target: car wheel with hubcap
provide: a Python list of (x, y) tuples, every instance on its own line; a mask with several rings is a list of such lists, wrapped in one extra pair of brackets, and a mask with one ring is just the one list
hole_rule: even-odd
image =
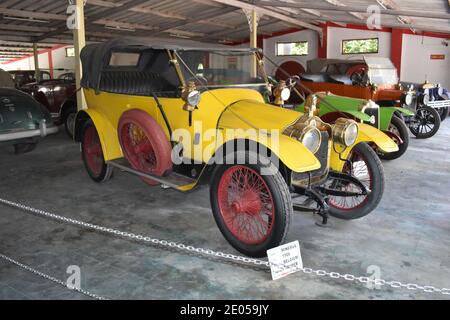
[(428, 106), (423, 106), (416, 109), (415, 121), (412, 122), (409, 127), (411, 132), (415, 135), (417, 139), (422, 139), (429, 138), (435, 135), (439, 129), (441, 121), (439, 113), (433, 108)]
[(107, 164), (104, 159), (102, 147), (101, 142), (94, 124), (93, 124), (92, 120), (88, 120), (84, 125), (82, 135), (81, 147), (82, 153), (82, 158), (86, 169), (90, 177), (96, 182), (105, 182), (111, 178), (113, 172), (113, 168)]
[(392, 118), (388, 128), (388, 132), (389, 131), (399, 137), (403, 141), (401, 142), (394, 137), (391, 137), (398, 146), (399, 150), (395, 152), (388, 153), (384, 153), (376, 147), (376, 151), (381, 160), (392, 160), (396, 159), (400, 157), (405, 153), (408, 148), (409, 144), (409, 140), (410, 140), (408, 127), (406, 125), (403, 120), (394, 115)]
[(284, 240), (288, 231), (291, 216), (293, 210), (291, 196), (287, 184), (279, 172), (269, 175), (262, 175), (260, 170), (264, 167), (259, 161), (255, 164), (229, 165), (221, 165), (215, 169), (210, 188), (210, 198), (215, 220), (221, 232), (228, 242), (238, 251), (248, 256), (255, 257), (262, 257), (266, 255), (266, 251), (281, 244)]
[[(330, 207), (329, 212), (330, 215), (340, 219), (348, 220), (360, 218), (368, 214), (376, 208), (382, 197), (384, 190), (384, 186), (385, 180), (383, 167), (380, 160), (374, 150), (367, 143), (360, 143), (353, 148), (348, 158), (348, 162), (344, 165), (343, 172), (356, 178), (364, 185), (368, 192), (367, 194), (360, 194), (353, 196), (329, 196), (328, 203)], [(361, 188), (353, 183), (333, 179), (329, 179), (326, 183), (327, 187), (331, 189), (352, 193), (361, 193)]]

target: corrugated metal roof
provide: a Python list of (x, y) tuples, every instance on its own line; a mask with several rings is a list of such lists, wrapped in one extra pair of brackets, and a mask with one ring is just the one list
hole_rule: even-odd
[[(237, 42), (248, 38), (249, 29), (246, 16), (238, 6), (213, 0), (87, 0), (85, 7), (87, 41), (101, 41), (116, 37), (157, 37), (188, 38), (194, 40), (214, 43), (230, 41)], [(381, 19), (382, 26), (391, 27), (409, 28), (415, 31), (429, 31), (450, 33), (450, 10), (448, 0), (322, 0), (318, 1), (302, 0), (269, 0), (251, 1), (247, 0), (240, 3), (249, 3), (265, 8), (289, 18), (291, 22), (263, 14), (260, 21), (260, 33), (266, 36), (285, 29), (300, 25), (292, 23), (292, 19), (313, 26), (328, 21), (340, 24), (365, 24), (369, 14), (364, 9), (376, 3), (384, 10), (406, 10), (415, 15), (382, 14)], [(46, 43), (72, 43), (72, 33), (66, 26), (66, 11), (70, 1), (66, 0), (5, 0), (0, 2), (0, 43), (29, 43), (35, 41)], [(430, 15), (428, 14), (439, 15), (440, 19)], [(20, 48), (14, 52), (20, 54)]]

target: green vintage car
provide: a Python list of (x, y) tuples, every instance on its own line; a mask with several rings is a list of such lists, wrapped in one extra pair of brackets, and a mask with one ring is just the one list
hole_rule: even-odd
[(50, 134), (56, 133), (58, 129), (53, 123), (51, 116), (46, 109), (29, 95), (18, 90), (11, 88), (0, 87), (0, 145), (13, 145), (15, 149), (16, 154), (32, 151), (36, 146), (40, 139)]
[[(399, 107), (386, 107), (380, 108), (379, 105), (370, 100), (360, 99), (340, 96), (332, 94), (328, 92), (320, 92), (310, 96), (306, 99), (312, 99), (315, 95), (319, 106), (319, 115), (323, 121), (330, 123), (343, 116), (357, 120), (366, 123), (375, 127), (382, 131), (393, 139), (399, 145), (399, 151), (387, 154), (377, 150), (379, 157), (384, 160), (390, 160), (397, 159), (406, 152), (409, 142), (409, 132), (405, 123), (398, 115), (412, 116), (414, 113), (407, 109)], [(305, 102), (295, 107), (296, 111), (304, 112)]]

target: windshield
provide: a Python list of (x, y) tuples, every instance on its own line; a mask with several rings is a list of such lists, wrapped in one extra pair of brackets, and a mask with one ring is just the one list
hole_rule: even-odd
[(197, 77), (202, 82), (209, 87), (241, 86), (250, 85), (265, 85), (264, 79), (259, 71), (255, 78), (251, 73), (251, 63), (254, 56), (254, 52), (212, 51), (179, 51), (177, 53), (180, 59), (181, 70), (186, 81), (194, 81), (198, 83)]
[(365, 57), (365, 60), (368, 67), (368, 75), (369, 79), (372, 84), (381, 85), (393, 85), (397, 84), (399, 80), (398, 78), (397, 71), (394, 65), (390, 59), (378, 57)]
[(394, 85), (398, 83), (398, 78), (396, 69), (369, 69), (368, 74), (370, 81), (371, 84), (382, 85)]

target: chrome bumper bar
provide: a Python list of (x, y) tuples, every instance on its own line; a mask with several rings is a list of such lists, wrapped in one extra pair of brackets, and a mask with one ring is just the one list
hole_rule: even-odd
[(39, 124), (39, 129), (30, 130), (26, 130), (8, 133), (3, 133), (5, 134), (0, 133), (0, 142), (15, 140), (30, 138), (35, 137), (44, 137), (50, 134), (54, 134), (58, 132), (58, 127), (53, 125), (48, 127), (45, 120), (41, 120)]
[(450, 100), (441, 100), (437, 101), (433, 101), (428, 103), (427, 106), (434, 108), (439, 108), (450, 107)]

